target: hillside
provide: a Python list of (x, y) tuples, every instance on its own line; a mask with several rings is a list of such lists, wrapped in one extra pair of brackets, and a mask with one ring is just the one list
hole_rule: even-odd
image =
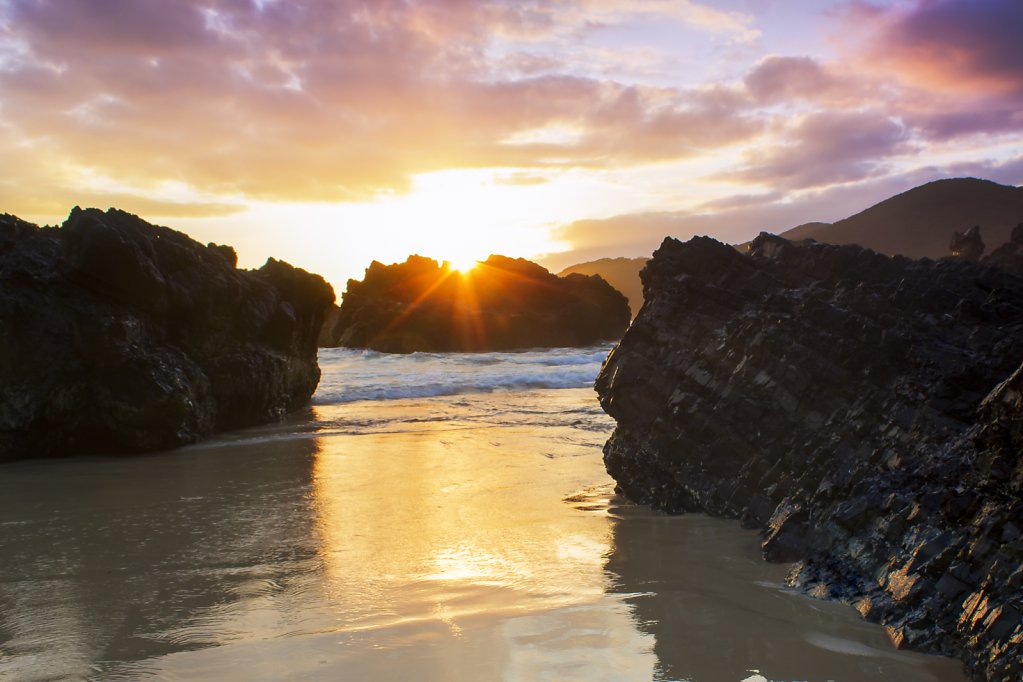
[(573, 265), (566, 268), (559, 273), (561, 277), (574, 273), (585, 275), (599, 275), (616, 289), (624, 294), (628, 300), (632, 316), (636, 316), (643, 302), (643, 291), (639, 273), (649, 259), (641, 257), (633, 258), (617, 257), (619, 258), (605, 258)]
[(988, 253), (1008, 241), (1013, 227), (1023, 221), (1023, 189), (974, 178), (959, 178), (931, 182), (890, 198), (852, 216), (833, 223), (806, 223), (779, 235), (794, 240), (810, 238), (823, 242), (838, 244), (858, 244), (885, 254), (937, 258), (949, 255), (949, 241), (954, 231), (963, 231), (978, 224)]

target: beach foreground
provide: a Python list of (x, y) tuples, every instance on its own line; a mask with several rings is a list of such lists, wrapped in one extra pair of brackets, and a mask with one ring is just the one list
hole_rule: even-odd
[[(101, 458), (19, 463), (5, 467), (0, 489), (0, 678), (16, 680), (101, 679), (160, 679), (678, 680), (960, 681), (958, 661), (896, 651), (882, 632), (845, 605), (809, 599), (782, 587), (787, 566), (762, 562), (755, 534), (731, 522), (695, 515), (671, 518), (615, 499), (599, 450), (613, 426), (587, 388), (551, 388), (348, 402), (329, 375), (341, 365), (383, 385), (401, 361), (407, 385), (414, 364), (459, 363), (450, 356), (392, 358), (328, 350), (320, 402), (282, 426), (254, 428), (181, 450), (133, 458)], [(571, 385), (572, 367), (587, 368), (583, 350), (555, 356), (543, 374)], [(528, 355), (474, 356), (477, 377), (520, 359), (520, 376)]]

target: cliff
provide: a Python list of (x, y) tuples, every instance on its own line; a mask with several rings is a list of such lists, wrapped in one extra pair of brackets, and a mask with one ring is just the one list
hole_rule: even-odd
[(618, 423), (604, 450), (606, 468), (628, 498), (671, 512), (695, 511), (735, 518), (762, 530), (762, 548), (766, 559), (797, 562), (790, 582), (814, 595), (849, 601), (867, 618), (884, 624), (895, 645), (960, 656), (976, 679), (1017, 680), (1023, 676), (1023, 459), (1023, 367), (1023, 277), (1003, 269), (959, 259), (935, 261), (890, 258), (859, 247), (791, 242), (765, 234), (753, 241), (749, 256), (705, 237), (683, 243), (667, 238), (642, 273), (646, 305), (602, 368), (596, 387), (602, 406)]
[(324, 330), (332, 345), (401, 353), (420, 351), (440, 352), (509, 350), (522, 348), (583, 346), (619, 337), (630, 321), (627, 299), (600, 277), (575, 274), (559, 278), (531, 261), (493, 255), (465, 274), (430, 259), (412, 255), (405, 263), (389, 265), (373, 262), (362, 280), (349, 280), (341, 306)]
[(319, 380), (315, 340), (334, 292), (321, 278), (271, 258), (259, 271), (237, 270), (235, 253), (229, 246), (202, 245), (183, 234), (117, 210), (75, 209), (61, 228), (41, 228), (8, 215), (0, 219), (0, 460), (95, 452), (135, 452), (180, 446), (221, 430), (276, 420), (308, 402)]

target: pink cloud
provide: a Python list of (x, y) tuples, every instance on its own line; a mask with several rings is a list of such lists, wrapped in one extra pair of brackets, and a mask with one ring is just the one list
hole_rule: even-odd
[[(2, 119), (26, 138), (47, 138), (59, 156), (104, 175), (145, 181), (178, 180), (206, 192), (301, 200), (340, 200), (370, 197), (382, 190), (403, 190), (412, 174), (453, 167), (620, 167), (688, 156), (700, 150), (734, 143), (756, 133), (758, 124), (737, 107), (721, 105), (695, 91), (638, 89), (622, 83), (555, 72), (535, 76), (507, 75), (488, 60), (486, 51), (495, 15), (537, 22), (541, 4), (528, 17), (511, 4), (480, 1), (339, 3), (323, 1), (254, 3), (248, 0), (79, 0), (51, 1), (12, 0), (0, 11), (10, 32), (0, 80), (4, 94)], [(567, 144), (508, 146), (503, 142), (518, 133), (554, 125), (578, 127), (578, 140)], [(706, 13), (695, 3), (684, 4), (704, 22), (728, 17)]]
[(745, 78), (744, 83), (748, 91), (757, 101), (774, 102), (796, 98), (818, 98), (824, 91), (837, 87), (836, 79), (816, 60), (809, 57), (791, 57), (772, 55), (762, 60)]
[(722, 174), (722, 178), (763, 184), (776, 188), (798, 189), (861, 180), (886, 171), (885, 161), (890, 157), (914, 152), (909, 130), (881, 111), (823, 111), (809, 115), (786, 128), (779, 143), (758, 147), (747, 154), (745, 167)]
[(897, 65), (902, 73), (928, 84), (957, 90), (963, 87), (973, 92), (980, 86), (996, 93), (1023, 93), (1023, 4), (1016, 0), (920, 0), (907, 11), (883, 16), (882, 30), (874, 49), (879, 60)]

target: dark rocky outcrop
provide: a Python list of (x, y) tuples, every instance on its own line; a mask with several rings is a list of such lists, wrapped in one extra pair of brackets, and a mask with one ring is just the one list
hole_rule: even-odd
[(985, 250), (985, 245), (981, 236), (979, 226), (974, 226), (963, 232), (955, 231), (950, 241), (949, 248), (952, 256), (961, 258), (972, 261), (979, 261)]
[(339, 327), (340, 317), (340, 307), (333, 303), (327, 310), (318, 338), (318, 347), (335, 347), (340, 336), (343, 330)]
[(536, 347), (583, 346), (619, 337), (631, 321), (626, 298), (600, 277), (575, 274), (559, 278), (531, 261), (493, 255), (465, 274), (428, 258), (413, 255), (404, 263), (389, 265), (372, 262), (362, 281), (350, 280), (332, 328), (324, 331), (334, 338), (332, 345), (401, 353), (420, 351), (442, 352), (504, 350)]
[(1019, 223), (1012, 231), (1010, 241), (991, 252), (984, 260), (986, 264), (1019, 273), (1023, 273), (1023, 223)]
[(960, 656), (977, 680), (1023, 680), (1023, 366), (1023, 275), (960, 259), (934, 261), (887, 257), (858, 247), (793, 242), (761, 234), (747, 255), (710, 239), (665, 240), (643, 272), (645, 306), (605, 363), (596, 385), (601, 404), (618, 423), (604, 450), (606, 467), (628, 498), (672, 512), (697, 511), (735, 518), (763, 530), (763, 553), (769, 560), (798, 561), (791, 583), (816, 595), (847, 600), (867, 618), (884, 624), (896, 645)]
[(183, 234), (117, 210), (75, 209), (61, 228), (40, 228), (11, 216), (0, 216), (0, 460), (94, 452), (133, 452), (169, 448), (193, 442), (216, 431), (275, 420), (308, 401), (319, 380), (315, 340), (334, 292), (322, 278), (272, 259), (257, 271), (238, 270), (232, 247), (199, 244)]

